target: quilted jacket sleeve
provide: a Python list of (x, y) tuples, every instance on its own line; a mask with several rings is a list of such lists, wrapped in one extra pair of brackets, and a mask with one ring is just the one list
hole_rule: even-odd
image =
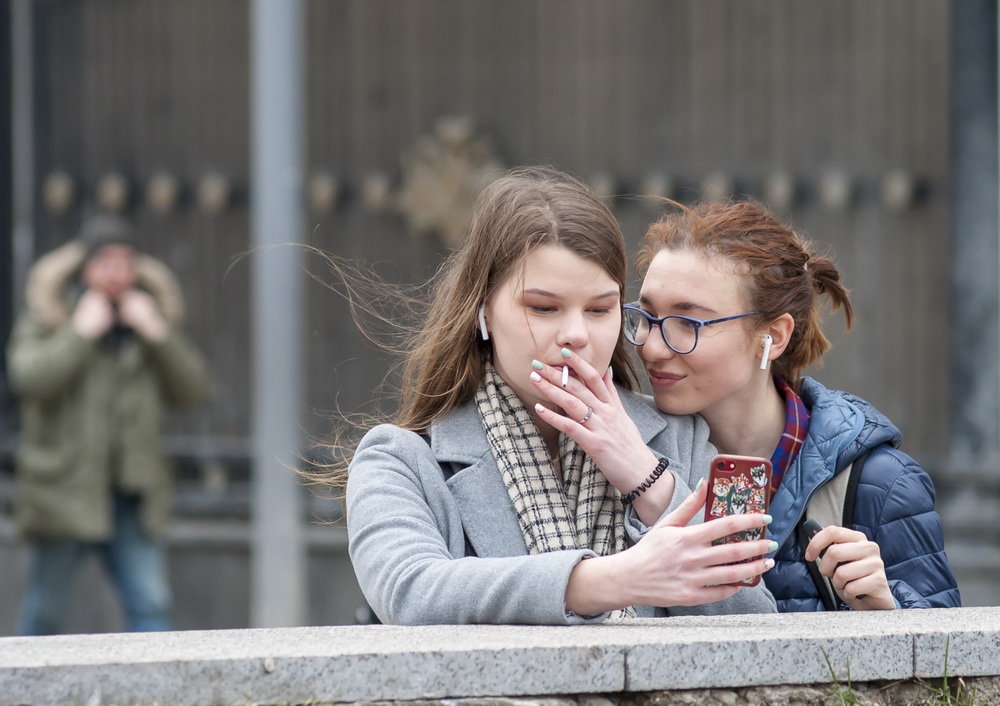
[(903, 608), (932, 607), (955, 607), (960, 605), (960, 596), (956, 581), (945, 555), (942, 522), (934, 507), (935, 493), (931, 479), (911, 457), (887, 445), (873, 450), (867, 458), (857, 490), (854, 514), (854, 526), (878, 544), (893, 594)]

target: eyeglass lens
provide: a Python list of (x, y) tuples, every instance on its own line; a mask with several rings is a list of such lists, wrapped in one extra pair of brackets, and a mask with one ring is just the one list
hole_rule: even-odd
[[(660, 328), (665, 341), (675, 352), (684, 353), (691, 352), (697, 344), (698, 332), (698, 326), (685, 318), (679, 317), (668, 317), (662, 321)], [(642, 312), (630, 309), (626, 309), (624, 313), (624, 320), (625, 332), (629, 340), (636, 345), (643, 345), (649, 337), (651, 325), (650, 321)]]

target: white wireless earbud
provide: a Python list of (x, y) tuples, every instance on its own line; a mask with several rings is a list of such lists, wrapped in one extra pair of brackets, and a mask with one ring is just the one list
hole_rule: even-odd
[(763, 351), (759, 368), (761, 370), (767, 370), (769, 362), (769, 355), (773, 341), (772, 335), (766, 334), (763, 337)]
[(489, 340), (490, 336), (487, 327), (485, 317), (485, 305), (481, 305), (478, 310), (478, 319), (482, 340)]

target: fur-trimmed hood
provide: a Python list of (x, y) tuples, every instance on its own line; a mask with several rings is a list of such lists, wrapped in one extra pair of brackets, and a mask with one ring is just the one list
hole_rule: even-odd
[[(36, 321), (45, 326), (54, 328), (68, 320), (71, 312), (70, 291), (78, 283), (78, 275), (86, 254), (85, 246), (80, 240), (73, 240), (42, 256), (29, 271), (26, 288), (26, 302), (29, 313)], [(182, 293), (175, 277), (162, 262), (148, 255), (139, 253), (135, 260), (137, 285), (152, 295), (164, 317), (173, 325), (181, 324), (184, 313), (184, 305)]]

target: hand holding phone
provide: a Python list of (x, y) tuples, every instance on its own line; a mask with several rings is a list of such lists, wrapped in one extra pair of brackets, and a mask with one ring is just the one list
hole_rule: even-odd
[[(705, 522), (734, 514), (766, 514), (769, 507), (771, 464), (767, 458), (721, 454), (712, 459), (708, 480), (708, 494), (705, 506)], [(717, 544), (759, 540), (765, 538), (765, 527), (734, 533), (713, 542)], [(759, 581), (759, 575), (737, 583), (747, 586), (755, 586)]]
[[(832, 611), (837, 610), (840, 600), (835, 591), (831, 580), (821, 574), (819, 568), (820, 562), (831, 545), (827, 545), (820, 551), (814, 561), (810, 562), (803, 558), (818, 590), (825, 609)], [(813, 538), (823, 529), (819, 523), (812, 519), (807, 519), (798, 526), (798, 535), (799, 543), (804, 553)], [(869, 597), (865, 594), (859, 594), (855, 600), (863, 600)], [(834, 570), (842, 566), (848, 562), (839, 562)]]
[[(803, 556), (808, 571), (819, 593), (820, 599), (826, 611), (836, 611), (840, 600), (836, 595), (829, 580), (822, 576), (817, 565), (827, 550), (824, 548), (814, 562), (806, 561)], [(803, 552), (814, 536), (820, 532), (822, 528), (814, 519), (809, 519), (802, 522), (798, 528), (798, 540)]]

